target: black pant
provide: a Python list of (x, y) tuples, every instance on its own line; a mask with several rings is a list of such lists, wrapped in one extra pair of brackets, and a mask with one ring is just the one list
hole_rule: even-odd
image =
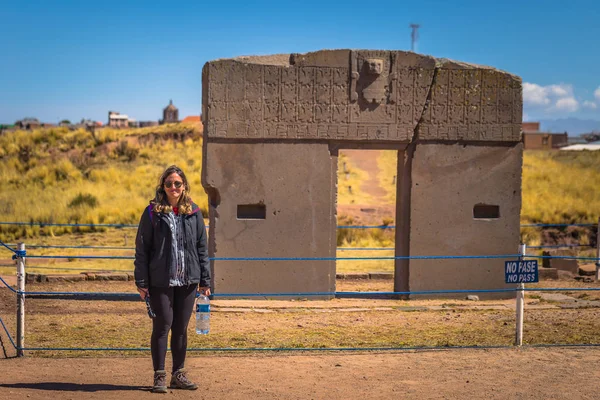
[(163, 288), (161, 287), (150, 287), (149, 291), (150, 295), (150, 301), (152, 308), (156, 315), (153, 321), (153, 327), (151, 339), (151, 350), (153, 365), (155, 371), (165, 369), (165, 360), (167, 348), (167, 342), (169, 330), (171, 330), (171, 349), (173, 360), (173, 364), (172, 371), (174, 372), (184, 367), (187, 348), (187, 329), (191, 314), (193, 310), (197, 286), (196, 284), (188, 286)]

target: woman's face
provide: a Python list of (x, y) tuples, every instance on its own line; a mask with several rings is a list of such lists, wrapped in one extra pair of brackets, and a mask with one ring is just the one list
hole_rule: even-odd
[(182, 178), (178, 174), (174, 172), (165, 179), (163, 187), (167, 195), (168, 200), (170, 204), (177, 204), (184, 190), (184, 183)]

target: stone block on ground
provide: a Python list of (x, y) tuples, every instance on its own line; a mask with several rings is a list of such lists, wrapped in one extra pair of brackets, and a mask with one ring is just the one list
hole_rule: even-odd
[(127, 281), (128, 277), (126, 273), (121, 274), (115, 273), (100, 273), (95, 275), (95, 280), (106, 281)]
[(84, 271), (80, 273), (85, 276), (86, 276), (86, 280), (92, 281), (97, 280), (97, 274), (110, 274), (110, 271), (96, 270), (98, 271)]
[(591, 263), (589, 264), (585, 264), (580, 266), (578, 270), (579, 275), (586, 276), (595, 276), (596, 271), (596, 267), (595, 264)]
[(547, 268), (555, 268), (552, 264), (558, 260), (563, 260), (561, 259), (555, 259), (551, 257), (573, 256), (574, 254), (573, 250), (569, 249), (551, 249), (542, 251), (542, 255), (547, 258), (541, 260), (542, 267)]
[(372, 279), (381, 279), (390, 280), (394, 278), (394, 273), (392, 272), (370, 272), (369, 274), (369, 278)]
[(538, 271), (538, 275), (540, 280), (550, 279), (554, 279), (557, 280), (558, 278), (558, 272), (556, 268), (539, 268)]
[(551, 258), (550, 261), (550, 268), (554, 268), (561, 271), (566, 271), (571, 272), (575, 274), (578, 273), (578, 264), (577, 260), (561, 259), (555, 258)]
[(352, 280), (369, 279), (369, 274), (367, 273), (339, 273), (337, 274), (336, 275), (336, 279)]
[(80, 274), (50, 274), (46, 275), (46, 281), (49, 282), (73, 282), (84, 281), (86, 280), (85, 276), (84, 276)]
[(567, 271), (558, 270), (558, 275), (559, 279), (564, 280), (569, 280), (575, 278), (577, 275), (577, 273), (574, 273)]

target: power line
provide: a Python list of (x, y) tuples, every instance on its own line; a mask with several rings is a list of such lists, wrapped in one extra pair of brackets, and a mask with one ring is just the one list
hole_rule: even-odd
[(418, 24), (410, 24), (410, 26), (408, 26), (412, 29), (411, 36), (411, 51), (414, 52), (415, 52), (418, 39), (418, 28), (421, 26)]

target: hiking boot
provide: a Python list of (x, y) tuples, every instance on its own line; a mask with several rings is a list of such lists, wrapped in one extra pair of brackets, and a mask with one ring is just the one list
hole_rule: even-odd
[(174, 372), (171, 379), (170, 386), (172, 388), (178, 389), (195, 390), (199, 387), (189, 380), (186, 375), (186, 371), (182, 369), (179, 370)]
[(154, 393), (167, 393), (166, 379), (167, 375), (166, 371), (162, 370), (157, 370), (154, 374), (154, 382), (153, 387), (151, 391)]

